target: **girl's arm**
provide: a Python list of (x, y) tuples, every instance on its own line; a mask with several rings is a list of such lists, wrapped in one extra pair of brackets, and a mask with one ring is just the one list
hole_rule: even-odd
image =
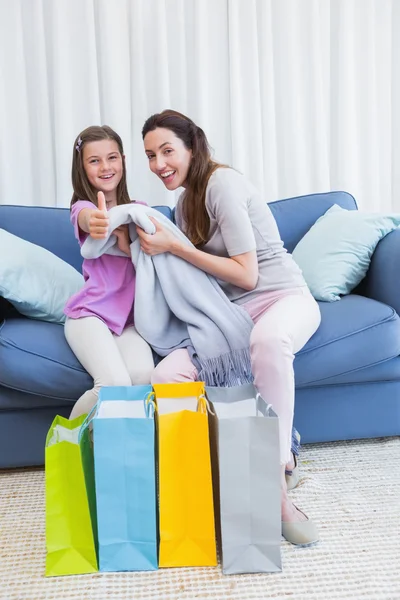
[(129, 234), (129, 229), (127, 224), (124, 224), (115, 229), (112, 233), (117, 237), (117, 244), (119, 249), (127, 255), (131, 257), (131, 252), (130, 248), (131, 240)]
[(258, 279), (258, 265), (256, 251), (254, 250), (228, 258), (215, 256), (182, 243), (170, 232), (162, 227), (155, 219), (151, 219), (156, 227), (156, 233), (152, 235), (146, 234), (141, 228), (137, 227), (137, 231), (143, 251), (148, 254), (153, 255), (159, 254), (165, 252), (169, 252), (183, 259), (211, 275), (219, 279), (246, 290), (251, 291), (256, 287)]

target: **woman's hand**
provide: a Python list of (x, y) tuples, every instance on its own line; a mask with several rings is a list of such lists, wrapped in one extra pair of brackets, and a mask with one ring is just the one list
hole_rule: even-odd
[(136, 228), (138, 236), (139, 236), (141, 249), (148, 255), (153, 256), (166, 252), (171, 252), (173, 247), (177, 242), (177, 240), (171, 232), (162, 226), (160, 224), (156, 219), (149, 217), (156, 227), (156, 231), (153, 235), (148, 234), (141, 228), (137, 226)]
[(106, 202), (105, 197), (103, 192), (98, 192), (97, 198), (98, 200), (98, 207), (96, 210), (92, 210), (89, 216), (88, 225), (89, 233), (92, 238), (97, 239), (102, 239), (107, 237), (108, 230), (109, 224), (109, 220), (106, 206)]
[(119, 249), (123, 252), (129, 256), (131, 256), (130, 246), (131, 240), (129, 234), (129, 229), (127, 224), (124, 224), (115, 229), (112, 233), (117, 237), (117, 244)]

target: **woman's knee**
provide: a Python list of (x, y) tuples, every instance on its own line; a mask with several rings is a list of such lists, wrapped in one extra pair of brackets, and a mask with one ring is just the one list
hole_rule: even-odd
[(268, 335), (264, 332), (257, 332), (254, 329), (250, 339), (250, 349), (251, 355), (272, 356), (287, 355), (288, 352), (292, 353), (291, 343), (290, 338), (287, 334), (283, 333), (274, 332)]
[(151, 379), (151, 384), (164, 383), (179, 383), (196, 381), (197, 377), (197, 370), (191, 361), (186, 349), (178, 349), (159, 362), (153, 372)]
[(197, 370), (193, 363), (191, 362), (189, 354), (186, 348), (182, 348), (174, 351), (158, 363), (153, 372), (151, 379), (151, 383), (155, 384), (160, 383), (176, 383), (196, 381), (197, 377)]
[(174, 375), (168, 367), (168, 365), (164, 364), (163, 365), (164, 361), (160, 361), (153, 371), (151, 375), (151, 384), (156, 384), (169, 383), (173, 381)]

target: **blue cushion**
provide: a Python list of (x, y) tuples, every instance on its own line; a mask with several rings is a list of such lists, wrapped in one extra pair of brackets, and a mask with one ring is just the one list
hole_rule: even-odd
[[(26, 409), (46, 408), (54, 410), (56, 408), (58, 414), (62, 414), (64, 417), (64, 413), (59, 413), (57, 407), (62, 407), (66, 408), (67, 412), (65, 416), (69, 416), (72, 407), (76, 400), (59, 400), (52, 398), (48, 398), (41, 395), (36, 395), (5, 387), (0, 385), (0, 409), (1, 419), (7, 410), (17, 414)], [(0, 457), (0, 465), (1, 463), (1, 455)]]
[[(321, 324), (319, 328), (306, 345), (297, 355), (294, 363), (297, 387), (305, 387), (314, 384), (334, 384), (336, 377), (379, 364), (384, 361), (396, 357), (400, 354), (400, 319), (396, 312), (389, 306), (365, 297), (354, 295), (349, 295), (334, 303), (320, 302), (321, 318)], [(362, 372), (358, 381), (362, 381)]]
[[(0, 385), (50, 399), (76, 401), (82, 393), (93, 386), (93, 381), (78, 361), (66, 342), (62, 325), (38, 321), (22, 317), (7, 318), (0, 326)], [(27, 396), (27, 407), (30, 407), (31, 399)], [(34, 406), (39, 406), (36, 398)]]
[[(335, 378), (360, 370), (360, 379), (362, 382), (362, 369), (373, 366), (400, 354), (400, 320), (396, 312), (388, 306), (362, 296), (350, 295), (335, 303), (320, 303), (322, 318), (321, 326), (295, 360), (296, 386), (301, 388), (325, 383), (334, 384)], [(55, 324), (36, 321), (22, 317), (15, 317), (6, 320), (0, 327), (0, 366), (0, 385), (38, 395), (40, 399), (27, 395), (26, 406), (47, 406), (49, 399), (74, 402), (83, 392), (92, 387), (92, 380), (75, 357), (65, 340), (63, 326)], [(25, 375), (21, 380), (21, 364)], [(0, 408), (6, 408), (2, 403)]]
[(69, 264), (42, 247), (25, 240), (0, 228), (0, 295), (11, 303), (21, 313), (29, 317), (59, 323), (65, 322), (64, 307), (68, 299), (82, 288), (84, 281), (83, 276)]
[[(322, 385), (327, 386), (336, 386), (344, 384), (374, 383), (381, 382), (400, 382), (400, 356), (388, 359), (371, 366), (367, 366), (363, 368), (347, 372), (340, 375), (336, 375), (331, 378), (324, 379)], [(311, 387), (318, 387), (322, 384), (315, 382), (307, 386), (307, 390)], [(399, 395), (400, 393), (400, 385), (399, 387)]]
[(349, 294), (361, 281), (365, 276), (369, 267), (372, 255), (378, 243), (381, 239), (400, 225), (400, 214), (394, 215), (369, 214), (356, 211), (348, 211), (335, 204), (321, 217), (316, 222), (296, 246), (293, 252), (293, 258), (301, 269), (312, 294), (317, 300), (328, 301), (338, 301), (341, 295)]

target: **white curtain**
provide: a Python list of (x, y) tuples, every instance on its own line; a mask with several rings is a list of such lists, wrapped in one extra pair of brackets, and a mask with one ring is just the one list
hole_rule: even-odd
[(107, 124), (116, 129), (124, 140), (130, 196), (154, 204), (173, 204), (176, 196), (164, 190), (162, 185), (148, 169), (141, 138), (141, 128), (148, 115), (170, 107), (188, 114), (205, 130), (217, 159), (245, 173), (270, 201), (296, 195), (340, 189), (352, 192), (363, 210), (400, 212), (400, 0), (0, 0), (0, 203), (67, 207), (71, 196), (70, 169), (73, 141), (79, 131), (91, 124)]

